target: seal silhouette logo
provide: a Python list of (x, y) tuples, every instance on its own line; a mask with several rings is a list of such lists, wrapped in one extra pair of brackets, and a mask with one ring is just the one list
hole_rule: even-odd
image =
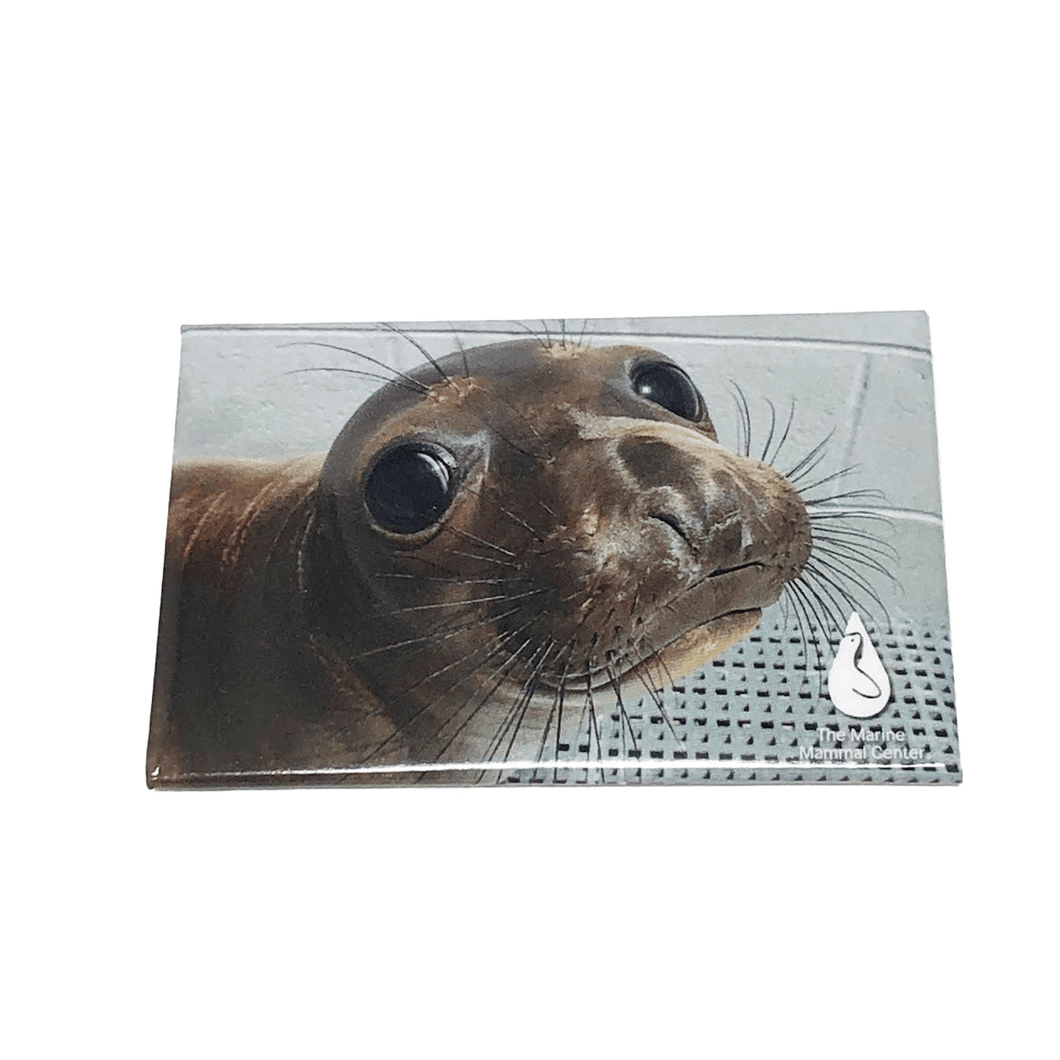
[(889, 701), (891, 691), (890, 680), (860, 616), (855, 610), (850, 616), (828, 675), (828, 694), (839, 711), (851, 717), (870, 718), (880, 713)]

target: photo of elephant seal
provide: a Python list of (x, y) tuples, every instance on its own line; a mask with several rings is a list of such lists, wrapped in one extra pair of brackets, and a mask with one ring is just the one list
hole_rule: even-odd
[(411, 372), (397, 372), (352, 415), (326, 455), (285, 461), (211, 460), (176, 464), (173, 473), (148, 767), (150, 786), (233, 786), (242, 784), (469, 783), (511, 761), (552, 762), (575, 729), (591, 728), (596, 711), (653, 693), (747, 636), (808, 563), (813, 543), (810, 517), (795, 485), (765, 462), (721, 447), (705, 401), (685, 371), (669, 358), (641, 345), (590, 346), (579, 341), (529, 336), (426, 360)]

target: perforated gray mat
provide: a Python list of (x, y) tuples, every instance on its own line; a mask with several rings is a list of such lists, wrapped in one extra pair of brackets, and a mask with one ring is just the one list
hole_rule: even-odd
[(625, 703), (625, 718), (616, 707), (585, 721), (577, 741), (560, 745), (557, 767), (510, 770), (501, 774), (501, 782), (554, 784), (645, 783), (957, 783), (960, 777), (950, 642), (945, 626), (928, 629), (905, 624), (880, 634), (875, 627), (867, 627), (893, 684), (891, 699), (881, 714), (863, 721), (839, 713), (827, 697), (827, 670), (835, 651), (814, 628), (805, 639), (774, 622), (678, 684), (663, 691), (657, 701), (647, 696)]

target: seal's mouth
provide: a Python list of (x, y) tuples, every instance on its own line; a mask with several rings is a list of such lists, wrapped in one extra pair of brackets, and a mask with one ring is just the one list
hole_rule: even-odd
[[(776, 601), (781, 594), (783, 582), (780, 570), (759, 562), (752, 562), (713, 572), (648, 618), (642, 628), (644, 649), (639, 657), (631, 656), (632, 664), (622, 676), (623, 684), (631, 679), (657, 687), (663, 684), (671, 684), (703, 665), (750, 634), (761, 620), (763, 609)], [(713, 616), (704, 621), (703, 615)]]
[(542, 675), (541, 684), (554, 690), (561, 684), (567, 690), (609, 696), (625, 686), (635, 685), (639, 689), (660, 687), (674, 683), (744, 638), (758, 625), (762, 615), (760, 607), (721, 614), (679, 635), (662, 647), (635, 655), (627, 651), (613, 655), (609, 666), (595, 667), (591, 670), (565, 674), (561, 683)]
[[(534, 668), (532, 661), (515, 674), (520, 700), (538, 691), (547, 695), (582, 695), (609, 701), (626, 694), (653, 695), (655, 690), (673, 685), (749, 635), (761, 621), (763, 610), (777, 601), (786, 582), (781, 568), (760, 562), (749, 562), (703, 575), (671, 596), (651, 600), (651, 607), (621, 614), (616, 608), (588, 610), (584, 627), (563, 647), (552, 640), (537, 648), (537, 657), (550, 660)], [(533, 670), (527, 679), (525, 669)]]
[(708, 662), (749, 635), (759, 623), (764, 609), (778, 600), (785, 582), (780, 569), (756, 561), (712, 572), (639, 619), (630, 638), (605, 652), (599, 651), (581, 667), (565, 675), (560, 682), (564, 688), (606, 696), (619, 694), (623, 689), (642, 692), (671, 685)]
[(669, 685), (700, 667), (750, 634), (761, 620), (762, 610), (758, 608), (751, 609), (728, 612), (690, 630), (630, 669), (623, 677), (623, 682), (631, 677), (637, 678), (639, 673), (650, 682), (649, 673), (657, 682), (661, 672)]

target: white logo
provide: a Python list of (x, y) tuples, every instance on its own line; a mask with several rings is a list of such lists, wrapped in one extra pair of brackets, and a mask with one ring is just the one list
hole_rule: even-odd
[(884, 709), (890, 697), (890, 681), (877, 652), (857, 611), (851, 614), (828, 675), (828, 694), (838, 710), (849, 716), (860, 718), (873, 717)]

